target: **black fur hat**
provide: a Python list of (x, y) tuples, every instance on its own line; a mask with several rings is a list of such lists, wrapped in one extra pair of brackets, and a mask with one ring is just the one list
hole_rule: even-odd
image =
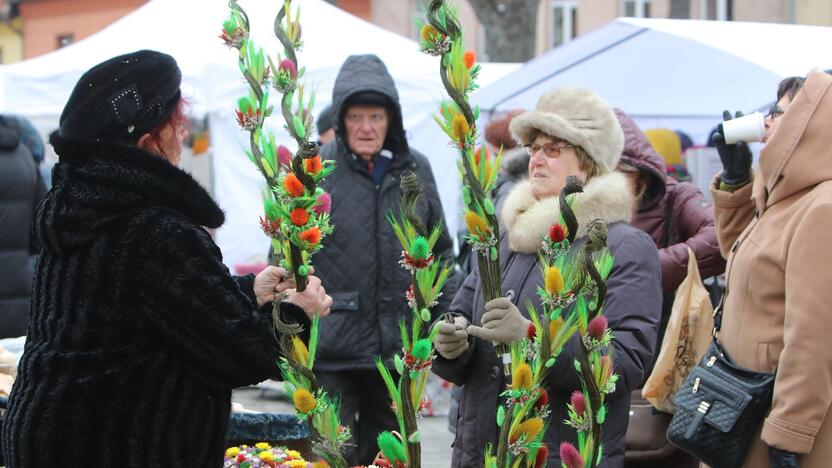
[(62, 137), (70, 139), (96, 139), (117, 140), (131, 143), (166, 120), (178, 104), (180, 99), (181, 72), (174, 58), (166, 54), (149, 50), (143, 50), (115, 57), (97, 65), (86, 72), (77, 83), (61, 115), (59, 132)]

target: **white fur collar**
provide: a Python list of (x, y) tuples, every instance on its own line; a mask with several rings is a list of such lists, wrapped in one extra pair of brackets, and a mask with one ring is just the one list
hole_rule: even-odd
[[(539, 250), (541, 239), (548, 233), (551, 226), (559, 219), (560, 213), (557, 196), (539, 200), (533, 196), (529, 180), (517, 184), (504, 203), (501, 214), (502, 225), (508, 234), (509, 246), (513, 251), (524, 253), (534, 253)], [(628, 182), (623, 174), (613, 172), (592, 178), (581, 193), (576, 195), (573, 208), (580, 226), (575, 238), (581, 238), (585, 233), (586, 223), (598, 218), (608, 224), (620, 221), (630, 221), (634, 203)]]

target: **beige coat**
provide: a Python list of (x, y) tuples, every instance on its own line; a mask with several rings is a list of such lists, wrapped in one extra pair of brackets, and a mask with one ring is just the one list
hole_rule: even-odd
[(717, 228), (722, 252), (728, 257), (726, 302), (720, 340), (730, 357), (742, 366), (761, 371), (776, 371), (773, 406), (761, 429), (760, 438), (752, 448), (745, 467), (768, 467), (768, 445), (802, 454), (799, 467), (804, 468), (832, 467), (832, 414), (829, 410), (832, 397), (832, 76), (814, 71), (783, 116), (777, 131), (760, 154), (760, 166), (753, 183), (733, 193), (713, 189)]

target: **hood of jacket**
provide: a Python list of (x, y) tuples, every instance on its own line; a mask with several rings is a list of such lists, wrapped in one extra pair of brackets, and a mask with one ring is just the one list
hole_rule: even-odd
[(390, 102), (388, 109), (390, 112), (388, 129), (384, 147), (395, 154), (406, 153), (408, 148), (404, 130), (402, 114), (397, 89), (394, 81), (383, 62), (376, 55), (369, 54), (365, 55), (355, 55), (348, 57), (342, 66), (336, 78), (333, 89), (332, 112), (334, 119), (334, 127), (338, 141), (346, 147), (346, 136), (343, 118), (346, 110), (346, 103), (350, 97), (358, 93), (369, 92), (376, 92), (388, 98)]
[(16, 148), (20, 143), (20, 136), (16, 126), (8, 121), (9, 117), (4, 116), (0, 116), (0, 149), (8, 151)]
[[(560, 216), (558, 197), (551, 197), (540, 199), (534, 197), (529, 180), (518, 183), (506, 200), (501, 213), (501, 220), (508, 235), (509, 247), (516, 252), (531, 254), (538, 251), (542, 239)], [(587, 223), (598, 218), (607, 224), (622, 221), (629, 222), (634, 202), (626, 177), (617, 171), (592, 178), (586, 185), (583, 192), (575, 195), (573, 208), (580, 227), (576, 235), (576, 239), (584, 236)]]
[(150, 206), (166, 208), (177, 211), (199, 226), (218, 228), (224, 222), (224, 214), (209, 195), (190, 175), (163, 159), (141, 149), (116, 142), (70, 140), (53, 133), (49, 139), (60, 159), (53, 169), (53, 187), (39, 206), (33, 225), (33, 232), (44, 248), (55, 253), (68, 252), (88, 244), (106, 231), (117, 227), (143, 208)]
[(667, 190), (667, 178), (664, 160), (655, 150), (646, 136), (631, 117), (619, 109), (613, 109), (625, 135), (624, 148), (621, 157), (621, 161), (637, 169), (648, 176), (650, 182), (647, 190), (638, 207), (639, 211), (649, 210), (658, 204), (663, 198)]
[(788, 197), (825, 181), (832, 180), (832, 147), (829, 136), (832, 125), (832, 75), (820, 71), (816, 71), (809, 74), (803, 86), (782, 116), (777, 130), (761, 152), (760, 159), (759, 177), (755, 179), (754, 198), (761, 211)]

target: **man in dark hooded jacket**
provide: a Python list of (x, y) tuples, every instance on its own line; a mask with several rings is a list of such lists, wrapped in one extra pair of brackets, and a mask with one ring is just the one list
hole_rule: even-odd
[(30, 226), (35, 208), (45, 193), (46, 189), (31, 153), (21, 142), (17, 122), (6, 116), (0, 116), (0, 218), (2, 225), (0, 232), (0, 338), (23, 336), (27, 328), (32, 274), (29, 264), (29, 255), (35, 250), (30, 241)]
[[(322, 147), (322, 157), (336, 162), (336, 171), (323, 182), (332, 196), (331, 219), (335, 232), (325, 239), (323, 250), (314, 257), (316, 273), (333, 299), (332, 313), (321, 325), (315, 372), (324, 389), (341, 397), (342, 423), (350, 425), (355, 445), (346, 456), (351, 464), (371, 464), (377, 451), (376, 438), (379, 431), (397, 429), (396, 419), (390, 408), (390, 400), (374, 361), (378, 355), (388, 362), (402, 347), (398, 323), (412, 317), (404, 294), (410, 283), (410, 273), (399, 265), (402, 249), (386, 217), (391, 212), (397, 215), (400, 210), (400, 176), (407, 171), (414, 171), (424, 189), (416, 211), (426, 226), (441, 225), (443, 232), (434, 249), (435, 254), (447, 261), (453, 261), (452, 241), (448, 235), (437, 189), (427, 158), (409, 147), (405, 136), (397, 89), (383, 62), (374, 55), (349, 56), (337, 76), (333, 92), (332, 117), (337, 139)], [(450, 279), (435, 311), (446, 310), (456, 290), (450, 290), (455, 281)]]

